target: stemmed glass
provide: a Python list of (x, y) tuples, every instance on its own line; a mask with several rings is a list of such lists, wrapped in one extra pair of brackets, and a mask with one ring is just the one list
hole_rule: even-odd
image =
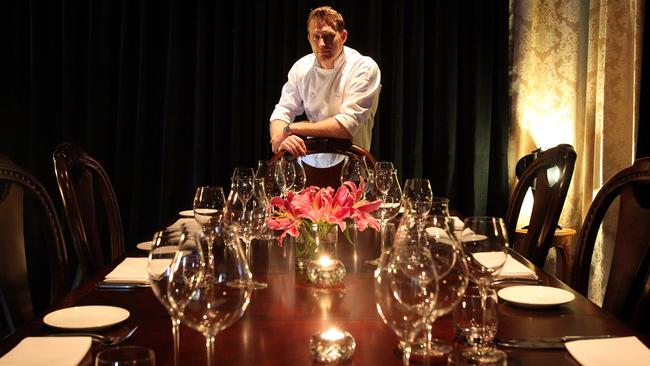
[[(251, 198), (247, 200), (248, 210), (235, 204), (228, 204), (226, 208), (226, 224), (231, 225), (235, 224), (239, 225), (239, 238), (245, 243), (245, 257), (250, 270), (252, 267), (252, 240), (261, 236), (266, 226), (266, 221), (269, 216), (269, 206), (266, 197), (264, 186), (264, 182), (262, 178), (254, 178), (254, 189)], [(263, 289), (269, 285), (263, 282), (253, 281), (251, 283), (253, 289)]]
[(435, 305), (438, 291), (438, 283), (436, 271), (431, 256), (419, 245), (412, 245), (406, 241), (399, 242), (381, 255), (378, 268), (375, 272), (375, 293), (377, 310), (384, 323), (388, 325), (400, 339), (400, 345), (402, 349), (402, 359), (404, 365), (409, 365), (411, 352), (411, 346), (417, 334), (426, 326), (426, 322)]
[[(450, 344), (438, 339), (433, 339), (431, 330), (433, 322), (438, 318), (452, 311), (462, 298), (469, 281), (467, 263), (461, 247), (454, 234), (452, 222), (448, 216), (430, 214), (425, 218), (424, 227), (425, 234), (421, 243), (431, 255), (438, 275), (439, 289), (436, 303), (433, 310), (425, 324), (425, 336), (417, 340), (412, 347), (412, 354), (421, 358), (442, 358), (454, 348)], [(405, 227), (398, 228), (399, 236), (409, 238), (414, 241), (420, 236), (417, 232), (415, 219), (412, 215), (409, 221), (405, 222)]]
[[(381, 252), (386, 251), (386, 224), (400, 212), (400, 202), (402, 198), (402, 192), (397, 175), (397, 171), (394, 169), (377, 173), (378, 169), (375, 169), (375, 186), (369, 193), (369, 200), (381, 198), (382, 202), (380, 207), (371, 214), (378, 219), (380, 226), (380, 232)], [(377, 260), (371, 260), (366, 263), (372, 265), (377, 265)], [(381, 190), (378, 185), (383, 185)]]
[(225, 198), (222, 187), (216, 186), (203, 186), (197, 188), (193, 203), (194, 217), (198, 224), (201, 225), (203, 231), (207, 236), (208, 246), (206, 255), (209, 267), (213, 265), (212, 254), (212, 244), (219, 229), (223, 216), (223, 212), (225, 204)]
[[(467, 260), (470, 278), (478, 287), (481, 298), (481, 304), (483, 314), (481, 332), (486, 333), (486, 303), (490, 285), (494, 277), (500, 273), (506, 261), (509, 244), (504, 220), (497, 217), (469, 217), (464, 220), (464, 227), (460, 236), (461, 245), (464, 251)], [(492, 347), (485, 343), (486, 336), (482, 333), (480, 344), (462, 352), (462, 358), (473, 363), (494, 363), (501, 362), (507, 358), (505, 353)]]
[(204, 335), (206, 342), (207, 365), (214, 365), (214, 346), (215, 336), (242, 317), (250, 301), (251, 291), (250, 287), (242, 284), (250, 283), (251, 275), (247, 265), (239, 242), (237, 225), (222, 225), (221, 235), (214, 243), (214, 256), (215, 266), (211, 268), (206, 266), (203, 255), (205, 237), (200, 233), (194, 234), (197, 240), (187, 241), (182, 245), (174, 258), (168, 288), (168, 295), (182, 322), (186, 325), (200, 332)]
[(241, 201), (244, 217), (246, 212), (248, 200), (253, 196), (254, 184), (254, 176), (246, 177), (235, 178), (236, 186), (237, 197)]
[(179, 244), (184, 237), (182, 231), (174, 230), (157, 231), (153, 237), (153, 244), (148, 257), (148, 268), (149, 280), (153, 292), (160, 302), (168, 312), (171, 318), (172, 325), (173, 355), (174, 365), (179, 365), (180, 325), (180, 320), (176, 312), (169, 301), (167, 289), (171, 270), (172, 261), (178, 250)]
[[(274, 164), (264, 160), (259, 160), (257, 169), (255, 173), (255, 179), (262, 179), (264, 186), (264, 193), (266, 197), (266, 201), (269, 216), (271, 214), (273, 209), (270, 205), (270, 201), (272, 197), (277, 196), (281, 194), (274, 180)], [(258, 238), (262, 240), (272, 240), (276, 238), (272, 230), (265, 225), (262, 232)]]
[(404, 196), (407, 206), (411, 213), (421, 220), (428, 214), (432, 206), (432, 198), (433, 198), (431, 186), (428, 179), (418, 178), (411, 179), (407, 179), (404, 189)]
[(348, 181), (355, 183), (358, 187), (362, 178), (365, 182), (365, 186), (364, 193), (366, 193), (370, 190), (371, 186), (369, 179), (369, 175), (368, 170), (365, 159), (365, 156), (361, 156), (352, 155), (347, 158), (341, 171), (340, 179), (341, 183)]
[(296, 177), (296, 173), (295, 166), (293, 163), (292, 158), (283, 156), (275, 162), (274, 171), (274, 175), (275, 181), (279, 188), (280, 188), (282, 197), (286, 197), (287, 192), (292, 188), (295, 182)]

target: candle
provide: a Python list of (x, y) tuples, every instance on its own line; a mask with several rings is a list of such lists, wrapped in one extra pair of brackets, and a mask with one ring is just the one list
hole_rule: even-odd
[(311, 282), (320, 287), (331, 287), (340, 284), (343, 278), (347, 274), (344, 265), (339, 261), (326, 256), (322, 256), (318, 260), (310, 262), (307, 267), (307, 277)]
[(317, 333), (310, 338), (310, 349), (313, 359), (318, 362), (327, 363), (331, 363), (342, 362), (350, 359), (355, 349), (356, 343), (350, 333), (349, 333), (333, 327), (325, 331)]

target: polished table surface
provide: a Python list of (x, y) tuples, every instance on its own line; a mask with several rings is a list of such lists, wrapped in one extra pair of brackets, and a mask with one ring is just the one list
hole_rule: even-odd
[[(320, 289), (308, 284), (294, 269), (292, 246), (287, 242), (280, 248), (275, 241), (254, 241), (253, 274), (255, 279), (269, 283), (268, 289), (254, 291), (249, 306), (243, 318), (215, 338), (216, 365), (303, 365), (312, 363), (308, 346), (310, 335), (334, 326), (350, 332), (356, 340), (356, 350), (348, 365), (401, 365), (401, 359), (396, 349), (397, 338), (381, 320), (376, 310), (374, 293), (373, 268), (364, 262), (378, 255), (377, 234), (370, 229), (357, 234), (356, 245), (351, 245), (340, 235), (336, 254), (344, 263), (348, 272), (341, 287), (332, 289)], [(576, 299), (568, 304), (544, 310), (526, 310), (500, 301), (498, 337), (503, 339), (571, 335), (596, 335), (601, 334), (636, 335), (632, 330), (576, 292)], [(125, 343), (153, 347), (159, 365), (172, 365), (171, 324), (166, 311), (148, 288), (125, 290), (95, 290), (94, 283), (102, 279), (103, 275), (71, 292), (56, 308), (78, 305), (113, 305), (128, 309), (132, 315), (122, 324), (104, 332), (108, 334), (118, 334), (134, 324), (140, 329)], [(541, 350), (503, 349), (508, 353), (508, 365), (574, 365), (578, 364), (566, 350)], [(201, 365), (205, 363), (205, 352), (203, 336), (184, 326), (181, 331), (181, 365)], [(7, 352), (25, 337), (57, 333), (37, 318), (0, 343), (0, 355)], [(436, 319), (433, 336), (452, 342), (454, 337), (451, 315)], [(536, 271), (545, 284), (571, 290), (561, 282), (537, 268)], [(103, 349), (93, 342), (93, 354)]]

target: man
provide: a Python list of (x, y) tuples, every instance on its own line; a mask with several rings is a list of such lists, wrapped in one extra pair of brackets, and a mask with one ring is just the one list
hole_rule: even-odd
[[(288, 74), (288, 80), (283, 87), (281, 97), (270, 118), (270, 134), (273, 153), (284, 149), (295, 156), (303, 156), (307, 153), (304, 140), (298, 136), (329, 137), (351, 139), (353, 143), (366, 149), (370, 148), (374, 118), (380, 90), (380, 73), (378, 65), (370, 58), (345, 45), (348, 35), (343, 18), (340, 14), (330, 7), (324, 6), (311, 11), (307, 20), (308, 40), (314, 53), (302, 57), (294, 64)], [(331, 157), (310, 156), (313, 160), (302, 160), (314, 166), (328, 166), (338, 163)], [(304, 113), (307, 117), (307, 121), (294, 121), (295, 117)]]

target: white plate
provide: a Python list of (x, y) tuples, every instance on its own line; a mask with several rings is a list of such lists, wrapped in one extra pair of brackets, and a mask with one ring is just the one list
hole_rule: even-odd
[(144, 251), (150, 251), (152, 247), (153, 243), (152, 241), (146, 241), (148, 242), (143, 242), (136, 245), (137, 248)]
[(89, 306), (83, 306), (71, 307), (57, 310), (46, 315), (43, 319), (44, 323), (52, 327), (70, 330), (96, 330), (109, 327), (119, 323), (127, 319), (130, 314), (128, 310), (119, 307), (98, 305), (91, 305)]
[(184, 211), (180, 211), (179, 214), (182, 217), (194, 217), (194, 213), (193, 210), (182, 210)]
[(544, 286), (513, 286), (498, 290), (498, 296), (502, 299), (519, 306), (533, 308), (540, 308), (556, 306), (570, 302), (575, 299), (575, 295), (568, 291), (559, 288)]

